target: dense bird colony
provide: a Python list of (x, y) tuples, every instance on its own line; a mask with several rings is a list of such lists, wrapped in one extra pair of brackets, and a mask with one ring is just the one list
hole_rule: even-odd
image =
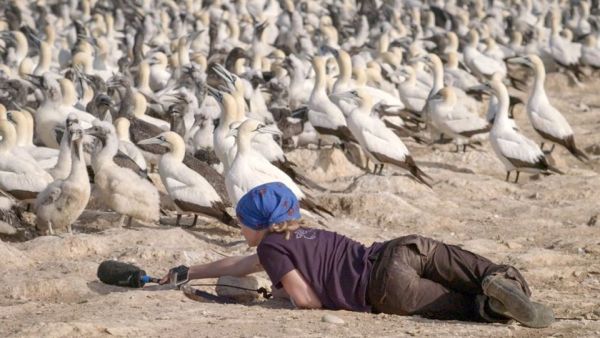
[[(43, 1), (6, 0), (0, 4), (0, 192), (1, 239), (28, 240), (38, 236), (88, 231), (75, 225), (86, 209), (114, 213), (113, 227), (173, 225), (168, 216), (173, 215), (176, 226), (195, 227), (199, 220), (239, 227), (233, 208), (246, 191), (267, 182), (282, 181), (299, 197), (303, 214), (324, 225), (341, 211), (324, 202), (331, 195), (352, 188), (311, 177), (305, 157), (289, 154), (303, 148), (319, 157), (341, 154), (364, 172), (354, 172), (354, 183), (363, 175), (404, 176), (407, 184), (414, 184), (435, 194), (438, 179), (431, 168), (444, 166), (442, 155), (434, 165), (419, 160), (424, 150), (452, 153), (486, 152), (497, 157), (494, 179), (518, 183), (524, 172), (538, 180), (565, 179), (572, 165), (586, 165), (596, 157), (579, 146), (584, 135), (579, 136), (547, 90), (550, 73), (561, 73), (574, 88), (586, 86), (600, 67), (600, 9), (597, 1), (514, 0), (504, 1), (468, 0), (356, 0), (327, 1), (256, 0), (234, 1), (119, 0)], [(556, 161), (558, 151), (579, 161)], [(182, 222), (181, 216), (194, 216), (193, 222)]]

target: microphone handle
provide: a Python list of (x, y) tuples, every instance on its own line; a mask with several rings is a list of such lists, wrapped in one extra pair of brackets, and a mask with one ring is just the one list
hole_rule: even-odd
[(142, 284), (151, 283), (156, 283), (158, 284), (160, 280), (160, 278), (151, 277), (147, 275), (145, 275), (140, 278)]

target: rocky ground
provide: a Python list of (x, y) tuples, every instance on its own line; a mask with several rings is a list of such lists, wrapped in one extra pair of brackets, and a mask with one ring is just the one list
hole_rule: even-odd
[[(319, 225), (350, 236), (367, 244), (407, 234), (417, 233), (462, 246), (499, 262), (512, 264), (519, 268), (530, 282), (534, 299), (551, 305), (559, 319), (551, 328), (540, 330), (527, 329), (518, 325), (492, 325), (340, 311), (298, 311), (280, 299), (243, 305), (224, 305), (192, 301), (176, 290), (154, 286), (134, 290), (104, 285), (96, 279), (97, 265), (107, 258), (137, 263), (149, 273), (160, 276), (174, 265), (208, 262), (223, 256), (251, 253), (238, 231), (207, 222), (193, 229), (176, 228), (165, 225), (136, 225), (130, 229), (113, 229), (117, 214), (87, 210), (75, 226), (76, 235), (39, 237), (25, 242), (0, 242), (0, 337), (186, 336), (409, 336), (600, 336), (600, 221), (596, 222), (600, 209), (600, 99), (597, 95), (598, 81), (589, 81), (581, 87), (569, 86), (563, 76), (554, 74), (547, 78), (547, 88), (552, 101), (572, 124), (579, 147), (589, 150), (592, 161), (582, 164), (559, 147), (553, 154), (553, 159), (566, 175), (542, 177), (523, 174), (518, 184), (504, 182), (505, 170), (486, 143), (478, 150), (456, 153), (451, 146), (427, 147), (406, 141), (420, 166), (433, 178), (433, 189), (420, 185), (401, 173), (386, 168), (383, 176), (364, 175), (337, 150), (296, 150), (289, 155), (312, 177), (332, 190), (327, 193), (313, 193), (321, 203), (334, 210), (337, 216)], [(536, 139), (523, 108), (516, 108), (516, 122), (526, 134)], [(336, 324), (322, 320), (327, 313), (344, 322)], [(175, 218), (164, 218), (160, 223), (173, 224)]]

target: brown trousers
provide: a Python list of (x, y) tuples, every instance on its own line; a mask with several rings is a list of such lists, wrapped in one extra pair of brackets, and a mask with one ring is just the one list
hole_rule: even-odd
[(374, 312), (404, 315), (420, 315), (428, 318), (452, 320), (490, 321), (489, 316), (480, 314), (483, 309), (475, 300), (477, 296), (483, 294), (481, 283), (487, 275), (503, 274), (508, 278), (518, 281), (527, 295), (531, 294), (527, 283), (518, 271), (512, 266), (495, 264), (485, 258), (455, 246), (412, 234), (389, 241), (374, 260), (368, 291), (368, 300)]

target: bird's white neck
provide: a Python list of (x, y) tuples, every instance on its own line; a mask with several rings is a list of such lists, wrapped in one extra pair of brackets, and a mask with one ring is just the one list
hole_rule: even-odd
[(219, 122), (218, 129), (224, 130), (228, 131), (230, 129), (230, 125), (238, 120), (237, 113), (238, 108), (237, 107), (237, 103), (234, 98), (230, 97), (226, 97), (222, 105), (222, 110), (221, 121)]
[(495, 86), (496, 97), (498, 101), (498, 109), (494, 121), (493, 128), (503, 128), (508, 125), (509, 98), (508, 91), (504, 85), (500, 84)]
[(59, 171), (63, 171), (72, 166), (71, 145), (69, 138), (69, 133), (65, 131), (60, 142), (58, 159), (55, 168), (55, 170)]
[(252, 137), (253, 137), (251, 133), (240, 133), (237, 137), (237, 151), (235, 157), (236, 158), (247, 155), (248, 153), (252, 151), (251, 143)]
[(47, 43), (42, 41), (41, 44), (40, 49), (40, 53), (37, 68), (36, 66), (35, 73), (37, 75), (41, 75), (48, 71), (50, 66), (51, 58), (51, 47)]
[(85, 161), (84, 157), (82, 140), (78, 140), (78, 141), (71, 145), (71, 171), (68, 177), (69, 180), (77, 182), (81, 182), (87, 185), (88, 179), (88, 175)]
[[(244, 93), (243, 86), (237, 86), (236, 84), (236, 90), (233, 94), (235, 99), (236, 105), (234, 113), (234, 119), (232, 122), (240, 121), (244, 119), (246, 115), (246, 102), (244, 97)], [(242, 82), (239, 78), (236, 82)]]
[(20, 63), (27, 56), (28, 52), (28, 43), (26, 38), (24, 34), (18, 31), (14, 33), (16, 44), (16, 51), (17, 62)]
[(359, 108), (362, 112), (366, 112), (369, 115), (373, 107), (373, 101), (371, 97), (367, 95), (366, 95), (360, 99)]
[(169, 150), (171, 150), (166, 154), (162, 156), (167, 156), (167, 158), (171, 159), (176, 162), (179, 163), (183, 162), (185, 155), (185, 144), (184, 144), (182, 139), (177, 139), (177, 141), (170, 140)]
[(77, 98), (75, 88), (73, 84), (70, 80), (66, 79), (61, 80), (62, 97), (62, 101), (63, 105), (69, 106), (73, 106), (77, 101)]
[(2, 140), (0, 142), (0, 153), (5, 153), (11, 151), (14, 147), (16, 145), (17, 139), (16, 131), (14, 127), (8, 120), (4, 119), (0, 119), (0, 135), (2, 136)]
[(143, 89), (150, 89), (149, 85), (150, 73), (149, 65), (144, 62), (139, 65), (138, 80), (138, 88)]
[(532, 96), (537, 96), (541, 95), (546, 96), (544, 86), (546, 74), (545, 71), (543, 64), (536, 63), (535, 65), (534, 63), (534, 84)]
[(17, 136), (17, 140), (16, 144), (21, 147), (27, 146), (28, 144), (29, 128), (28, 123), (24, 118), (18, 117), (20, 118), (16, 118), (16, 120), (15, 127)]
[(314, 66), (315, 74), (315, 82), (313, 90), (313, 95), (318, 94), (326, 95), (326, 84), (327, 78), (325, 70), (325, 65), (323, 64), (318, 64), (315, 68)]
[(350, 82), (352, 73), (352, 66), (350, 58), (346, 55), (340, 54), (339, 59), (338, 57), (339, 71), (338, 82), (341, 83), (346, 84)]
[(94, 170), (95, 171), (99, 170), (104, 166), (108, 164), (114, 164), (113, 159), (116, 154), (117, 154), (118, 150), (118, 140), (115, 135), (107, 135), (105, 143), (103, 145), (102, 149), (99, 150), (93, 158), (92, 163)]
[(432, 90), (434, 93), (440, 90), (444, 87), (444, 73), (443, 66), (440, 59), (435, 57), (433, 58), (432, 59), (432, 67), (434, 75), (434, 79), (433, 86)]

